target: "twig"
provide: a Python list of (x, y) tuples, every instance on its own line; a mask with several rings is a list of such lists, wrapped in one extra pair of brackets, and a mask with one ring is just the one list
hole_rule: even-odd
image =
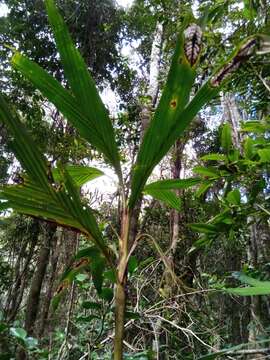
[(201, 343), (205, 346), (211, 349), (215, 349), (214, 348), (206, 343), (202, 340), (191, 330), (187, 328), (184, 328), (179, 326), (173, 322), (170, 321), (165, 318), (164, 318), (159, 315), (151, 316), (151, 315), (147, 317), (154, 317), (158, 318), (163, 321), (170, 324), (172, 326), (180, 330), (186, 335), (186, 333), (188, 333), (194, 337)]
[(225, 355), (240, 355), (257, 354), (263, 354), (270, 355), (270, 349), (268, 348), (264, 348), (260, 349), (248, 349), (244, 350), (230, 351), (226, 352)]

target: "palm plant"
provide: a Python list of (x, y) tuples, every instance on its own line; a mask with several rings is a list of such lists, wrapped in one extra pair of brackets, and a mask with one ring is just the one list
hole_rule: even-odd
[[(218, 95), (225, 79), (229, 79), (233, 71), (257, 51), (267, 44), (266, 37), (257, 34), (240, 45), (227, 60), (199, 90), (190, 101), (190, 95), (196, 76), (196, 69), (202, 46), (202, 34), (198, 25), (192, 24), (179, 34), (167, 81), (159, 103), (142, 141), (135, 166), (131, 171), (133, 176), (129, 193), (123, 179), (119, 154), (115, 139), (114, 132), (107, 110), (101, 100), (91, 76), (81, 56), (72, 41), (64, 22), (52, 0), (46, 0), (45, 4), (65, 74), (70, 90), (66, 89), (55, 79), (35, 63), (16, 51), (11, 61), (12, 65), (34, 84), (39, 91), (48, 99), (79, 132), (81, 136), (97, 149), (114, 169), (118, 177), (122, 196), (121, 231), (119, 235), (118, 256), (116, 262), (102, 235), (92, 209), (81, 201), (79, 189), (83, 183), (102, 174), (97, 169), (74, 166), (64, 166), (59, 163), (52, 169), (45, 156), (40, 152), (22, 123), (16, 111), (8, 106), (3, 96), (0, 96), (0, 119), (8, 128), (13, 138), (12, 143), (13, 151), (26, 172), (20, 184), (0, 186), (0, 210), (12, 208), (18, 212), (41, 218), (73, 229), (85, 235), (96, 246), (90, 254), (91, 261), (101, 259), (115, 274), (116, 281), (115, 292), (115, 317), (114, 360), (123, 360), (123, 347), (126, 299), (127, 268), (130, 252), (134, 247), (130, 239), (130, 221), (133, 216), (136, 205), (144, 192), (164, 201), (177, 208), (179, 203), (174, 190), (196, 185), (199, 179), (163, 181), (145, 186), (153, 169), (166, 154), (174, 143), (181, 135), (202, 107)], [(87, 254), (81, 254), (80, 260), (85, 259)]]

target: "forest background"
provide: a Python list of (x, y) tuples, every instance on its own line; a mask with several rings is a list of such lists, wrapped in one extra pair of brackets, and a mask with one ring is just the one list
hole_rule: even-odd
[[(124, 359), (212, 359), (217, 358), (264, 359), (269, 356), (270, 281), (269, 256), (269, 165), (270, 161), (269, 128), (270, 65), (267, 50), (248, 55), (218, 93), (195, 117), (154, 171), (148, 182), (156, 184), (145, 188), (132, 229), (135, 245), (128, 257), (127, 304), (125, 314)], [(90, 251), (87, 237), (67, 227), (4, 209), (9, 184), (23, 185), (26, 176), (14, 154), (13, 135), (0, 120), (0, 197), (3, 210), (0, 220), (0, 359), (111, 359), (113, 352), (115, 302), (114, 298), (115, 278), (102, 262), (96, 252)], [(132, 181), (130, 170), (135, 163), (139, 147), (163, 91), (179, 33), (192, 24), (199, 24), (203, 34), (200, 46), (200, 57), (196, 60), (197, 76), (191, 90), (191, 98), (195, 97), (200, 88), (243, 40), (255, 34), (269, 34), (269, 1), (212, 1), (136, 0), (127, 8), (120, 7), (113, 1), (59, 1), (57, 5), (69, 29), (73, 41), (79, 49), (108, 108), (115, 133), (127, 189)], [(121, 196), (112, 167), (101, 155), (96, 146), (91, 146), (79, 132), (10, 62), (14, 48), (41, 66), (68, 88), (43, 1), (2, 1), (8, 8), (7, 14), (0, 18), (1, 91), (7, 101), (15, 107), (21, 119), (52, 168), (59, 163), (66, 165), (78, 183), (84, 204), (89, 204), (98, 220), (99, 228), (113, 256), (118, 257), (118, 236), (121, 226)], [(174, 179), (166, 188), (157, 180)], [(89, 258), (92, 265), (82, 262)]]

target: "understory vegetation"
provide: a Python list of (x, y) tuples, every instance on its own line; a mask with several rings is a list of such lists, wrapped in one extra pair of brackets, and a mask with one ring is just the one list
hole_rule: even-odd
[(0, 19), (1, 92), (0, 97), (0, 360), (82, 360), (257, 359), (270, 358), (270, 173), (270, 106), (270, 4), (267, 0), (241, 1), (135, 0), (123, 8), (113, 0), (27, 0), (3, 0), (0, 4), (7, 10)]

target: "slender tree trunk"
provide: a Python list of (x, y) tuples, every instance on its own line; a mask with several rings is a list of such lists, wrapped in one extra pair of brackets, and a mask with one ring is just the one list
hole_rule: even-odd
[[(15, 281), (7, 297), (5, 309), (5, 316), (8, 322), (12, 322), (16, 317), (23, 298), (24, 292), (27, 285), (27, 274), (29, 265), (33, 257), (34, 252), (38, 241), (39, 230), (39, 221), (35, 219), (32, 224), (29, 230), (30, 236), (28, 235), (26, 239), (24, 239), (18, 256), (15, 268)], [(21, 264), (25, 255), (27, 257), (22, 265)], [(29, 245), (29, 250), (27, 256), (26, 255), (26, 250)]]
[(49, 311), (52, 298), (54, 285), (57, 272), (57, 267), (59, 262), (60, 250), (64, 235), (63, 232), (66, 230), (61, 229), (61, 231), (57, 231), (57, 238), (56, 243), (50, 257), (50, 275), (48, 281), (44, 298), (42, 310), (40, 314), (40, 320), (39, 332), (39, 337), (40, 339), (43, 335), (47, 327), (48, 323)]
[[(34, 329), (37, 316), (39, 308), (40, 298), (40, 294), (43, 281), (45, 275), (50, 253), (51, 246), (51, 242), (56, 230), (56, 225), (48, 223), (44, 223), (43, 246), (41, 247), (36, 265), (36, 270), (33, 277), (30, 289), (26, 306), (25, 317), (25, 323), (24, 327), (27, 332), (28, 336), (34, 336)], [(26, 352), (21, 348), (17, 355), (17, 360), (26, 360), (27, 356)]]
[[(223, 95), (222, 99), (224, 114), (224, 120), (229, 122), (231, 126), (232, 130), (233, 146), (241, 152), (241, 143), (242, 139), (239, 131), (242, 118), (236, 102), (234, 94), (227, 93), (229, 94)], [(258, 336), (261, 330), (260, 317), (260, 309), (261, 307), (260, 298), (256, 296), (250, 297), (250, 315), (249, 334), (248, 339), (250, 342), (254, 342)], [(257, 269), (258, 263), (258, 248), (257, 244), (258, 240), (257, 227), (257, 223), (253, 217), (249, 217), (246, 221), (250, 224), (249, 227), (249, 242), (247, 254), (250, 265)], [(233, 325), (234, 329), (233, 341), (240, 336), (235, 336), (235, 321)], [(235, 316), (238, 317), (240, 316), (235, 311), (235, 304), (233, 305)], [(256, 359), (259, 355), (253, 355), (252, 359)], [(241, 310), (239, 308), (238, 312)]]
[[(260, 345), (254, 346), (253, 344), (257, 341), (259, 336), (263, 330), (260, 319), (261, 309), (261, 298), (258, 296), (252, 296), (250, 299), (250, 315), (249, 334), (248, 341), (252, 343), (251, 347), (259, 349)], [(258, 269), (258, 250), (257, 243), (259, 240), (259, 235), (257, 232), (257, 225), (256, 221), (253, 217), (249, 217), (248, 222), (250, 223), (249, 227), (250, 231), (250, 237), (248, 249), (248, 259), (249, 263), (254, 269)], [(260, 353), (252, 355), (249, 359), (255, 359), (253, 360), (261, 358)]]
[(238, 108), (234, 95), (229, 93), (225, 93), (227, 94), (223, 94), (222, 98), (223, 114), (223, 120), (224, 122), (228, 121), (231, 126), (232, 130), (232, 135), (233, 143), (234, 147), (240, 151), (241, 151), (240, 141), (241, 141), (240, 133), (239, 131), (240, 127), (240, 123), (242, 119), (239, 111)]
[(42, 285), (49, 259), (50, 252), (52, 239), (54, 237), (56, 226), (48, 223), (49, 224), (44, 224), (44, 232), (43, 236), (44, 238), (44, 242), (39, 254), (36, 266), (36, 270), (32, 281), (30, 289), (27, 303), (26, 308), (25, 328), (28, 334), (32, 336), (34, 333), (34, 327), (38, 311), (39, 304), (40, 298), (40, 294)]

